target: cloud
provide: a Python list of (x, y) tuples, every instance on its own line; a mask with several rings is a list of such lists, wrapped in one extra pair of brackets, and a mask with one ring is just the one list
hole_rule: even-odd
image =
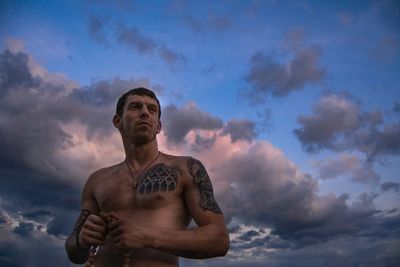
[(38, 86), (41, 80), (37, 77), (34, 77), (31, 73), (28, 66), (28, 57), (26, 54), (18, 52), (14, 54), (9, 50), (7, 49), (0, 54), (0, 97), (7, 93), (11, 88), (28, 88)]
[(257, 136), (257, 134), (255, 128), (255, 123), (250, 120), (246, 119), (240, 119), (242, 120), (234, 119), (229, 121), (228, 121), (223, 130), (223, 134), (229, 134), (233, 142), (235, 142), (238, 140), (245, 140), (250, 142), (254, 140)]
[[(111, 23), (111, 17), (108, 15), (103, 16), (95, 15), (91, 15), (88, 22), (88, 31), (91, 38), (98, 43), (103, 44), (107, 47), (111, 47), (113, 41), (118, 45), (126, 47), (130, 50), (132, 49), (144, 55), (153, 56), (159, 56), (166, 64), (174, 69), (176, 69), (185, 65), (187, 60), (185, 56), (167, 46), (164, 42), (155, 40), (143, 33), (135, 26), (129, 26), (121, 22), (115, 26)], [(114, 33), (109, 40), (108, 35), (109, 31)]]
[(361, 104), (345, 94), (330, 94), (323, 97), (313, 105), (313, 115), (300, 115), (297, 120), (302, 126), (294, 130), (294, 133), (301, 143), (305, 151), (310, 152), (317, 152), (323, 149), (330, 149), (335, 151), (358, 150), (366, 154), (368, 160), (372, 160), (378, 156), (395, 155), (400, 152), (400, 124), (396, 123), (383, 125), (383, 117), (382, 113), (378, 110), (368, 112), (362, 111)]
[(366, 162), (355, 156), (347, 154), (341, 154), (333, 158), (322, 161), (319, 161), (315, 164), (319, 172), (318, 179), (332, 179), (341, 176), (348, 175), (352, 181), (362, 183), (376, 183), (380, 180), (380, 176), (373, 170), (373, 166), (370, 162)]
[(223, 126), (222, 120), (205, 112), (199, 110), (197, 106), (192, 103), (190, 103), (180, 108), (176, 107), (175, 105), (171, 105), (164, 107), (162, 112), (163, 114), (162, 126), (167, 138), (167, 141), (173, 143), (171, 144), (176, 144), (184, 141), (185, 136), (192, 130), (196, 129), (209, 130), (218, 129)]
[[(246, 254), (248, 259), (249, 254), (242, 250), (251, 250), (255, 253), (259, 249), (265, 252), (269, 245), (267, 236), (274, 240), (276, 247), (296, 249), (322, 244), (334, 240), (355, 235), (373, 239), (375, 235), (386, 236), (394, 236), (391, 227), (387, 224), (390, 220), (374, 205), (377, 194), (361, 194), (351, 203), (347, 194), (337, 196), (333, 194), (325, 195), (318, 195), (318, 184), (316, 179), (307, 174), (302, 173), (297, 166), (290, 162), (282, 152), (269, 143), (262, 141), (232, 143), (228, 136), (219, 135), (211, 147), (198, 153), (198, 157), (205, 163), (213, 180), (216, 192), (216, 196), (225, 215), (237, 221), (263, 228), (272, 229), (269, 234), (253, 238), (246, 235), (243, 227), (236, 227), (234, 241), (239, 243), (233, 247), (234, 253)], [(369, 180), (357, 172), (363, 165), (361, 160), (353, 160), (355, 164), (343, 170), (354, 176), (353, 179)], [(367, 227), (372, 232), (364, 232)]]
[(98, 43), (106, 45), (109, 48), (110, 44), (107, 37), (106, 27), (109, 25), (110, 21), (110, 16), (102, 16), (94, 15), (92, 14), (89, 19), (88, 26), (88, 28), (89, 36)]
[[(230, 228), (236, 236), (230, 257), (206, 261), (211, 266), (256, 266), (293, 264), (293, 260), (302, 256), (309, 266), (321, 266), (321, 262), (334, 261), (339, 264), (360, 263), (365, 257), (365, 252), (372, 256), (367, 259), (374, 264), (385, 258), (389, 264), (400, 260), (394, 250), (399, 232), (399, 217), (392, 214), (392, 218), (384, 217), (374, 204), (377, 195), (364, 194), (351, 204), (347, 195), (318, 195), (318, 184), (316, 179), (302, 172), (280, 150), (269, 143), (254, 140), (254, 131), (245, 131), (252, 124), (245, 120), (230, 120), (225, 126), (221, 119), (200, 110), (194, 103), (179, 107), (171, 105), (163, 109), (163, 131), (160, 136), (160, 146), (166, 146), (167, 142), (177, 143), (176, 150), (181, 155), (183, 150), (192, 153), (194, 148), (208, 148), (195, 150), (193, 154), (204, 162), (212, 178), (217, 197), (227, 217), (255, 226), (250, 230), (243, 225)], [(1, 153), (0, 168), (0, 256), (0, 266), (26, 266), (28, 261), (30, 265), (49, 266), (57, 262), (58, 266), (72, 266), (67, 261), (63, 246), (65, 235), (71, 230), (79, 208), (79, 190), (85, 178), (93, 170), (120, 161), (123, 153), (118, 134), (112, 127), (111, 118), (114, 113), (116, 99), (123, 90), (138, 85), (152, 86), (149, 80), (128, 80), (116, 79), (95, 81), (86, 86), (71, 86), (71, 82), (36, 65), (26, 53), (2, 52), (0, 56), (7, 59), (0, 62), (0, 77), (10, 77), (2, 84), (0, 98), (0, 145), (5, 153)], [(376, 125), (378, 119), (370, 113), (361, 113), (361, 124)], [(6, 74), (15, 66), (24, 75), (19, 76)], [(357, 257), (350, 257), (354, 251), (344, 250), (338, 260), (339, 252), (343, 247), (347, 249), (356, 248)], [(199, 266), (204, 262), (196, 261), (191, 266)]]
[[(0, 210), (1, 214), (0, 233), (2, 237), (0, 244), (0, 266), (26, 266), (27, 262), (32, 265), (45, 266), (54, 265), (54, 261), (60, 266), (70, 266), (66, 258), (63, 245), (66, 236), (71, 230), (79, 212), (79, 197), (82, 184), (90, 173), (101, 167), (121, 161), (123, 157), (123, 150), (118, 132), (113, 127), (111, 120), (114, 113), (116, 100), (122, 93), (133, 87), (145, 86), (161, 92), (162, 86), (153, 86), (147, 79), (123, 80), (118, 78), (95, 81), (82, 88), (59, 74), (50, 73), (41, 66), (36, 64), (33, 58), (23, 52), (5, 50), (0, 53), (0, 144), (2, 148), (0, 155)], [(53, 262), (46, 262), (35, 257), (39, 257)], [(22, 259), (16, 255), (28, 255)]]
[(159, 53), (161, 58), (168, 64), (172, 66), (181, 66), (185, 65), (187, 60), (184, 56), (177, 52), (171, 49), (164, 44), (161, 44), (158, 48)]
[(116, 32), (116, 39), (119, 43), (128, 47), (129, 48), (133, 48), (139, 51), (140, 53), (145, 54), (152, 54), (156, 48), (157, 47), (157, 43), (151, 38), (145, 36), (141, 34), (137, 28), (135, 26), (129, 27), (123, 24), (119, 24), (119, 25)]
[(395, 192), (399, 192), (400, 190), (400, 183), (396, 182), (392, 182), (392, 181), (390, 182), (385, 182), (381, 184), (381, 190), (385, 192), (388, 191), (393, 190)]
[(250, 71), (246, 76), (246, 80), (250, 87), (246, 89), (242, 92), (251, 102), (259, 102), (264, 100), (266, 96), (271, 95), (275, 97), (282, 97), (286, 96), (293, 91), (303, 89), (306, 85), (315, 83), (323, 80), (326, 74), (325, 68), (319, 67), (318, 64), (321, 54), (321, 49), (317, 46), (310, 46), (296, 51), (293, 58), (286, 63), (282, 64), (276, 61), (270, 56), (261, 51), (256, 52), (250, 59)]

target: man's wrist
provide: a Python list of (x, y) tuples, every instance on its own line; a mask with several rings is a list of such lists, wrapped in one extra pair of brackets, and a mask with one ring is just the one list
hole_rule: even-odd
[(148, 247), (152, 248), (157, 249), (158, 245), (156, 241), (157, 241), (156, 237), (155, 239), (153, 234), (155, 230), (156, 229), (152, 229), (146, 228), (144, 232), (144, 240), (146, 240), (145, 246)]

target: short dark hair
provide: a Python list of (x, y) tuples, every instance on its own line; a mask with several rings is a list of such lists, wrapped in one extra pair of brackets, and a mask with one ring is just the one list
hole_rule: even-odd
[(122, 95), (119, 99), (117, 103), (116, 110), (116, 114), (120, 116), (122, 116), (124, 107), (126, 102), (126, 100), (129, 95), (133, 95), (148, 96), (152, 98), (157, 102), (158, 108), (158, 117), (160, 120), (161, 116), (161, 108), (160, 103), (157, 97), (154, 92), (146, 88), (142, 87), (137, 87), (139, 88), (135, 88), (131, 89)]

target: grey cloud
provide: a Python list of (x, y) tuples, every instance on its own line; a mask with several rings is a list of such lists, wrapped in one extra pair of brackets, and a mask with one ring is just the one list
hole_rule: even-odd
[(74, 225), (75, 222), (78, 217), (78, 209), (75, 210), (77, 211), (56, 211), (56, 212), (53, 217), (47, 224), (47, 234), (59, 237), (64, 237), (70, 234)]
[(235, 142), (239, 140), (245, 140), (250, 142), (254, 140), (257, 136), (256, 130), (255, 127), (256, 126), (254, 122), (250, 120), (246, 119), (236, 120), (238, 119), (234, 119), (229, 121), (228, 121), (223, 130), (223, 134), (227, 134), (230, 135), (232, 142)]
[(306, 85), (318, 82), (323, 80), (326, 74), (325, 68), (319, 67), (318, 64), (321, 54), (321, 49), (317, 46), (309, 46), (311, 47), (299, 49), (291, 60), (285, 64), (277, 63), (272, 57), (265, 54), (261, 51), (255, 53), (250, 60), (250, 71), (246, 76), (246, 80), (251, 87), (242, 91), (242, 94), (251, 101), (256, 103), (264, 100), (267, 95), (271, 95), (277, 97), (283, 97), (287, 95), (292, 91), (303, 89)]
[(295, 134), (302, 143), (306, 151), (311, 152), (318, 150), (324, 147), (337, 147), (341, 145), (340, 143), (335, 143), (337, 133), (352, 131), (358, 128), (360, 123), (360, 107), (356, 104), (347, 100), (345, 96), (339, 95), (328, 95), (330, 96), (325, 96), (316, 103), (313, 107), (313, 115), (307, 116), (299, 116), (298, 121), (303, 127), (294, 131)]
[(394, 190), (392, 191), (399, 192), (400, 190), (400, 183), (396, 182), (392, 182), (392, 181), (390, 182), (385, 182), (381, 184), (381, 190), (386, 192), (387, 191)]
[(374, 127), (370, 129), (363, 129), (359, 131), (354, 134), (354, 146), (359, 150), (365, 153), (370, 161), (379, 156), (392, 155), (398, 155), (400, 152), (400, 123), (395, 123), (390, 125), (386, 125), (381, 129), (377, 127)]
[(187, 60), (184, 56), (179, 53), (175, 51), (174, 51), (165, 45), (163, 44), (161, 44), (158, 49), (160, 56), (166, 63), (172, 66), (181, 66), (185, 65)]
[(249, 230), (251, 231), (248, 231), (244, 233), (240, 236), (239, 235), (238, 239), (244, 241), (249, 241), (253, 239), (258, 236), (259, 236), (259, 232), (258, 232), (254, 230)]
[[(265, 143), (259, 142), (252, 146), (250, 150), (245, 152), (238, 152), (226, 161), (217, 171), (214, 176), (217, 181), (228, 179), (230, 184), (236, 184), (227, 191), (218, 191), (217, 196), (226, 215), (251, 224), (272, 228), (272, 234), (290, 243), (280, 245), (300, 248), (326, 242), (343, 236), (364, 235), (369, 238), (375, 235), (383, 236), (384, 235), (393, 236), (394, 234), (390, 227), (381, 224), (387, 219), (374, 204), (375, 194), (363, 194), (350, 204), (348, 204), (349, 198), (346, 193), (340, 196), (330, 195), (322, 196), (317, 194), (317, 181), (309, 175), (303, 174), (281, 154)], [(242, 201), (248, 198), (252, 201)], [(370, 233), (364, 230), (371, 229)]]
[(28, 223), (20, 222), (17, 227), (14, 228), (13, 232), (20, 235), (24, 236), (29, 235), (33, 232), (34, 228), (35, 228), (33, 223)]
[(116, 39), (119, 43), (128, 47), (128, 48), (132, 48), (136, 49), (141, 53), (146, 54), (150, 54), (154, 53), (154, 52), (157, 47), (157, 43), (152, 39), (141, 34), (137, 28), (133, 26), (129, 27), (123, 24), (119, 24), (116, 34)]
[(108, 47), (110, 45), (108, 40), (107, 37), (106, 28), (110, 22), (110, 17), (108, 16), (103, 16), (91, 15), (89, 19), (88, 28), (89, 34), (92, 39), (99, 43), (104, 44)]
[(12, 88), (27, 88), (39, 86), (40, 80), (38, 77), (34, 77), (31, 73), (28, 67), (28, 56), (23, 53), (12, 53), (7, 49), (0, 54), (0, 97), (4, 95), (6, 92)]
[(164, 118), (162, 122), (163, 128), (169, 142), (176, 144), (184, 141), (185, 136), (192, 130), (198, 129), (207, 130), (213, 130), (223, 128), (222, 120), (198, 109), (194, 104), (188, 104), (180, 108), (179, 108), (174, 105), (170, 105), (164, 108), (162, 112), (166, 115), (162, 117)]
[(0, 234), (2, 237), (0, 240), (0, 265), (6, 267), (14, 267), (37, 266), (48, 267), (56, 265), (62, 267), (72, 267), (73, 265), (68, 260), (66, 256), (63, 244), (63, 240), (54, 239), (38, 229), (34, 228), (29, 235), (24, 235), (13, 233), (12, 229), (6, 227), (1, 229), (0, 230)]
[(372, 163), (362, 160), (355, 156), (346, 154), (341, 154), (334, 158), (329, 159), (315, 163), (319, 173), (318, 179), (331, 179), (335, 178), (339, 176), (346, 175), (350, 177), (352, 181), (356, 182), (365, 183), (370, 183), (368, 182), (376, 183), (380, 180), (380, 176), (375, 172), (373, 168)]
[(120, 44), (125, 46), (128, 48), (132, 48), (136, 50), (142, 54), (153, 55), (157, 52), (161, 59), (165, 62), (170, 66), (175, 68), (181, 66), (185, 66), (187, 59), (183, 55), (178, 52), (171, 49), (164, 43), (160, 41), (157, 41), (141, 33), (137, 27), (133, 26), (129, 27), (123, 24), (119, 24), (116, 31), (116, 41)]
[(298, 117), (298, 121), (302, 126), (294, 130), (294, 133), (301, 143), (305, 151), (310, 152), (317, 152), (323, 149), (330, 149), (336, 151), (357, 150), (362, 152), (367, 156), (368, 162), (379, 156), (392, 155), (397, 155), (400, 151), (400, 123), (384, 124), (382, 113), (378, 110), (367, 112), (361, 111), (361, 104), (352, 99), (344, 94), (330, 94), (322, 97), (313, 107), (313, 114), (309, 115), (302, 115)]
[(196, 152), (204, 150), (210, 148), (215, 142), (217, 137), (215, 135), (209, 138), (205, 137), (200, 136), (202, 135), (196, 134), (195, 141), (195, 142), (192, 146), (193, 151), (197, 151)]
[[(63, 246), (63, 239), (72, 228), (79, 209), (79, 187), (76, 183), (76, 175), (80, 175), (92, 167), (89, 159), (85, 162), (74, 162), (75, 159), (66, 159), (56, 155), (58, 151), (76, 146), (70, 133), (62, 126), (75, 122), (87, 126), (89, 136), (101, 135), (105, 136), (113, 130), (111, 119), (115, 111), (115, 104), (119, 95), (124, 91), (140, 85), (149, 84), (148, 80), (122, 80), (117, 78), (109, 81), (96, 81), (86, 87), (71, 89), (66, 81), (59, 81), (55, 84), (53, 79), (46, 79), (53, 73), (48, 73), (43, 77), (38, 77), (32, 74), (29, 63), (29, 55), (22, 53), (14, 53), (7, 50), (0, 53), (0, 82), (1, 86), (0, 103), (0, 145), (2, 149), (0, 156), (0, 192), (1, 200), (0, 207), (2, 221), (0, 229), (0, 266), (54, 266), (54, 261), (59, 266), (71, 266), (66, 258)], [(16, 227), (10, 228), (9, 217), (20, 223)], [(80, 174), (76, 169), (83, 169)], [(9, 214), (5, 218), (2, 214)], [(23, 254), (28, 256), (18, 257)]]
[(396, 101), (394, 105), (393, 110), (395, 113), (400, 113), (400, 102), (398, 101)]

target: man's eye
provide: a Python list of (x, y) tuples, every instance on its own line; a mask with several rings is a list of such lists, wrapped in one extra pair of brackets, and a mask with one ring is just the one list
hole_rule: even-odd
[(153, 113), (156, 113), (157, 112), (157, 108), (152, 106), (148, 107), (148, 110)]
[(141, 105), (137, 104), (133, 104), (129, 106), (133, 109), (140, 109), (141, 107)]

